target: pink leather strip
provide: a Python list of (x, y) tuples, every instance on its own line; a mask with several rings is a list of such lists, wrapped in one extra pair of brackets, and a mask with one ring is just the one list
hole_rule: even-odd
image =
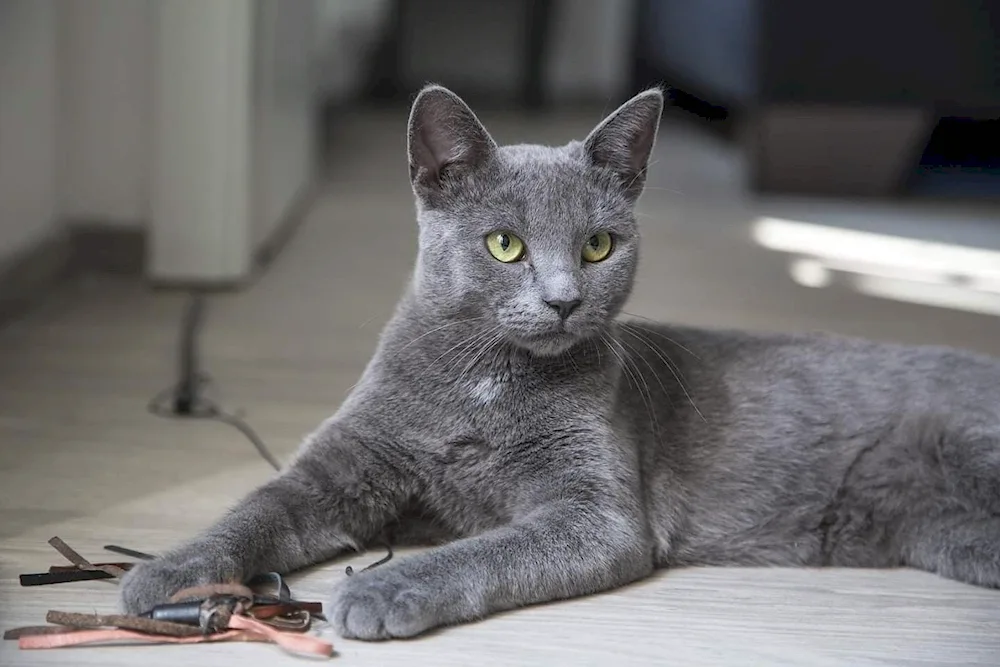
[(18, 638), (19, 648), (25, 650), (58, 648), (98, 643), (134, 641), (155, 644), (186, 644), (227, 641), (254, 641), (271, 642), (290, 652), (331, 658), (333, 651), (333, 644), (313, 636), (279, 631), (255, 619), (237, 615), (230, 619), (229, 630), (205, 636), (200, 635), (183, 637), (147, 634), (130, 630), (114, 629), (76, 630), (54, 633), (23, 635)]
[(50, 649), (89, 644), (122, 641), (134, 641), (157, 644), (186, 644), (223, 641), (268, 641), (265, 637), (238, 630), (231, 630), (205, 636), (198, 635), (183, 637), (156, 635), (121, 629), (100, 629), (96, 630), (81, 630), (62, 633), (29, 635), (21, 636), (18, 640), (19, 649)]
[(297, 653), (304, 653), (326, 657), (331, 657), (333, 653), (333, 647), (331, 643), (310, 635), (285, 632), (280, 631), (258, 620), (245, 616), (234, 615), (230, 618), (229, 627), (233, 629), (241, 630), (251, 633), (261, 635), (290, 652)]

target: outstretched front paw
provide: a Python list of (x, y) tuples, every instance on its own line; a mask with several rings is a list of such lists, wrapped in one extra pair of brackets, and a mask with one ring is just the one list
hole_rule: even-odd
[(230, 579), (224, 574), (227, 569), (222, 562), (205, 555), (191, 556), (176, 553), (153, 561), (139, 563), (123, 576), (120, 591), (120, 607), (125, 614), (141, 614), (160, 604), (167, 602), (174, 593), (186, 588), (213, 583), (221, 583)]
[(446, 587), (407, 573), (406, 564), (401, 563), (355, 574), (337, 586), (332, 603), (331, 619), (340, 635), (346, 638), (366, 640), (377, 640), (412, 637), (450, 621), (463, 614), (447, 598)]

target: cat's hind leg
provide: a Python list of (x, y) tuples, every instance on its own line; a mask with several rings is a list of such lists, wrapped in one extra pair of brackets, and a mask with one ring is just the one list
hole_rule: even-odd
[(934, 572), (948, 578), (976, 585), (1000, 588), (1000, 428), (973, 428), (956, 435), (953, 430), (922, 442), (922, 457), (929, 465), (916, 490), (924, 489), (924, 498), (916, 499), (899, 533), (900, 557), (902, 564)]
[(915, 523), (902, 544), (901, 559), (904, 565), (936, 573), (944, 577), (971, 584), (1000, 589), (1000, 516), (981, 513), (955, 512), (946, 513), (932, 519), (925, 518)]
[(825, 564), (852, 567), (913, 567), (972, 584), (1000, 588), (1000, 427), (994, 429), (987, 418), (972, 424), (955, 423), (956, 417), (924, 414), (907, 420), (876, 435), (854, 457), (821, 525)]

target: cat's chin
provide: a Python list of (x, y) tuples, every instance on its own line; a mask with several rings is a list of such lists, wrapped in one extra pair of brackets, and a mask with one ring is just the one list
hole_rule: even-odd
[(562, 331), (524, 337), (519, 337), (518, 345), (536, 356), (545, 357), (552, 357), (560, 355), (567, 351), (580, 340), (576, 335)]

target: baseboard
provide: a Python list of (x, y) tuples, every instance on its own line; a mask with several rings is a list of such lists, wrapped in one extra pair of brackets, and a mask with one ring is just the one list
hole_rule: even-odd
[(33, 305), (38, 303), (63, 282), (75, 276), (97, 273), (140, 277), (144, 270), (146, 250), (146, 230), (95, 224), (67, 224), (59, 231), (39, 241), (0, 265), (0, 326), (21, 315)]
[(68, 276), (72, 252), (68, 237), (65, 233), (59, 232), (43, 239), (0, 264), (0, 326), (19, 316), (46, 295)]
[(144, 273), (147, 251), (147, 234), (144, 227), (128, 227), (105, 225), (98, 223), (74, 223), (68, 225), (70, 246), (72, 250), (72, 270), (76, 272), (101, 273), (119, 275), (140, 276)]
[(153, 289), (216, 291), (236, 291), (244, 288), (259, 276), (282, 250), (306, 216), (325, 183), (322, 173), (300, 192), (275, 230), (256, 252), (251, 276), (240, 281), (211, 283), (200, 281), (151, 281), (145, 275), (147, 256), (147, 230), (142, 226), (125, 226), (79, 221), (64, 223), (61, 231), (42, 240), (8, 260), (0, 264), (0, 326), (22, 314), (67, 279), (78, 276), (100, 274), (142, 279)]

